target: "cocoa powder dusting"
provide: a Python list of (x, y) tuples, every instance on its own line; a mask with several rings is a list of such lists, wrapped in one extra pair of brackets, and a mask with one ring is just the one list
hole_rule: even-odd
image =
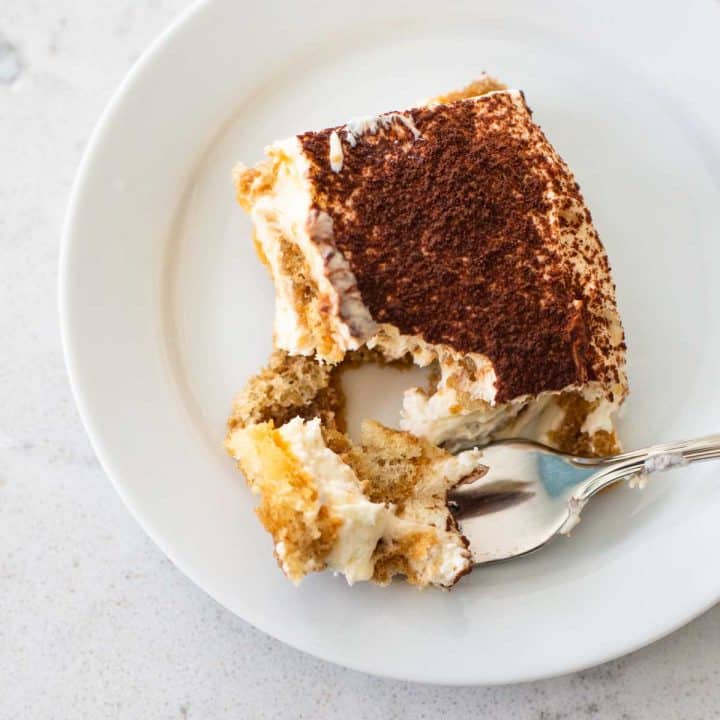
[[(351, 147), (340, 128), (336, 128), (343, 142), (344, 162), (341, 173), (332, 172), (328, 159), (329, 136), (333, 129), (299, 136), (310, 165), (316, 206), (334, 218), (334, 242), (350, 263), (363, 299), (376, 321), (395, 324), (403, 334), (418, 334), (431, 343), (444, 343), (460, 351), (487, 355), (496, 367), (497, 402), (596, 379), (598, 359), (590, 343), (592, 332), (585, 297), (566, 261), (546, 239), (550, 233), (546, 187), (559, 188), (564, 169), (536, 147), (528, 133), (507, 131), (528, 119), (527, 109), (519, 110), (509, 94), (500, 93), (484, 97), (482, 104), (468, 101), (409, 111), (421, 137), (417, 138), (399, 121), (373, 134), (366, 133)], [(566, 229), (575, 218), (560, 219)]]

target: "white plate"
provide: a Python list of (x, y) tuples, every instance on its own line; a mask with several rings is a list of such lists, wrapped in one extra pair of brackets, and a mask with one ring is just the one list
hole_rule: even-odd
[(473, 2), (438, 5), (432, 0), (397, 3), (241, 3), (229, 0), (197, 4), (159, 39), (132, 71), (100, 120), (78, 175), (64, 238), (61, 274), (61, 312), (68, 365), (80, 410), (103, 466), (139, 522), (179, 567), (216, 599), (254, 625), (296, 647), (344, 665), (381, 675), (443, 683), (494, 683), (518, 681), (576, 670), (630, 651), (680, 626), (720, 598), (716, 552), (720, 542), (718, 467), (709, 464), (657, 478), (644, 493), (623, 488), (596, 501), (575, 535), (528, 559), (475, 572), (450, 593), (416, 591), (399, 583), (386, 590), (367, 585), (348, 588), (340, 577), (312, 576), (297, 590), (282, 577), (271, 556), (271, 543), (252, 514), (254, 502), (221, 446), (230, 399), (269, 354), (272, 301), (271, 284), (253, 254), (248, 221), (235, 203), (229, 175), (236, 160), (256, 161), (266, 143), (291, 133), (406, 104), (470, 80), (484, 68), (524, 90), (540, 124), (577, 174), (611, 257), (628, 338), (632, 392), (623, 429), (627, 446), (720, 430), (718, 240), (718, 3), (673, 3), (662, 13), (656, 4)]

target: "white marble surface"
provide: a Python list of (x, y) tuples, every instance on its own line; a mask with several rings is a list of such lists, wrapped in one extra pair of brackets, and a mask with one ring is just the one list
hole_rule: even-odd
[(225, 611), (173, 568), (126, 512), (100, 469), (75, 411), (64, 370), (56, 319), (56, 271), (60, 230), (73, 175), (90, 130), (109, 95), (144, 47), (186, 4), (185, 0), (72, 1), (2, 0), (0, 10), (0, 349), (0, 718), (276, 718), (432, 718), (437, 716), (552, 719), (567, 718), (720, 718), (720, 606), (671, 636), (633, 655), (572, 676), (513, 687), (450, 689), (386, 681), (335, 667), (281, 645)]

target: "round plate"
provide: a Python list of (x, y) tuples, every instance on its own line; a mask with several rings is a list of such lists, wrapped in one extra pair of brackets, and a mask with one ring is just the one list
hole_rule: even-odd
[(688, 621), (720, 598), (714, 551), (720, 544), (718, 467), (709, 463), (657, 477), (645, 492), (622, 488), (593, 502), (576, 533), (534, 556), (474, 572), (450, 593), (415, 590), (399, 582), (386, 590), (367, 584), (349, 588), (342, 578), (316, 574), (295, 588), (281, 575), (272, 557), (270, 540), (253, 515), (254, 501), (221, 445), (232, 396), (268, 357), (271, 341), (272, 287), (252, 248), (249, 222), (234, 200), (230, 176), (235, 161), (256, 162), (268, 142), (301, 131), (342, 122), (352, 116), (401, 107), (469, 81), (485, 69), (524, 91), (538, 121), (577, 175), (611, 258), (628, 339), (632, 391), (621, 430), (627, 447), (720, 430), (720, 331), (718, 327), (720, 246), (717, 241), (718, 173), (718, 112), (717, 3), (655, 5), (527, 2), (403, 3), (243, 3), (229, 0), (197, 4), (160, 38), (132, 70), (98, 125), (78, 174), (63, 242), (60, 300), (67, 362), (80, 411), (104, 468), (138, 521), (177, 565), (214, 598), (257, 627), (296, 647), (338, 663), (380, 675), (439, 683), (507, 683), (576, 670), (633, 650)]

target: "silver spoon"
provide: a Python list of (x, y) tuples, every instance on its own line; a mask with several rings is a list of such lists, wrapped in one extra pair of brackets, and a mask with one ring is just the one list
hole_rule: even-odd
[(689, 441), (657, 445), (606, 458), (582, 458), (561, 453), (540, 444), (523, 440), (500, 441), (483, 448), (483, 462), (489, 470), (479, 478), (455, 488), (449, 495), (449, 505), (464, 535), (468, 538), (475, 563), (480, 564), (506, 560), (532, 552), (542, 547), (559, 534), (568, 534), (579, 520), (580, 513), (590, 498), (605, 487), (625, 479), (642, 486), (650, 473), (720, 457), (720, 433)]

